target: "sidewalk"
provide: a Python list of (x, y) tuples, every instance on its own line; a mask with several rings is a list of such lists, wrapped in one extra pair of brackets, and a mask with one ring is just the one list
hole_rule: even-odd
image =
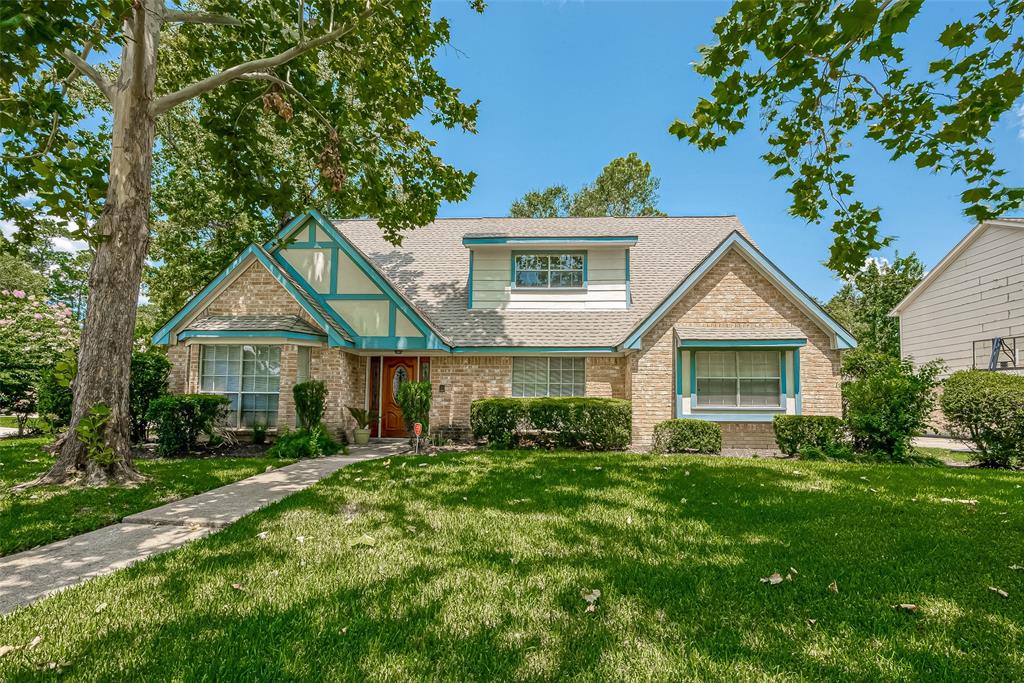
[(344, 466), (371, 459), (404, 453), (408, 448), (405, 443), (384, 442), (353, 448), (349, 454), (302, 461), (144, 512), (128, 516), (120, 523), (0, 559), (0, 615), (31, 603), (51, 593), (117, 570), (143, 559), (175, 549), (192, 540), (206, 536), (259, 509), (311, 486)]

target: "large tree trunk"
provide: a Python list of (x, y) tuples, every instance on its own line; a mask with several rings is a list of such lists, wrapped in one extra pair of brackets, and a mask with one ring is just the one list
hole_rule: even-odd
[[(80, 480), (90, 484), (127, 483), (143, 479), (131, 460), (128, 398), (131, 355), (141, 277), (148, 247), (151, 176), (155, 130), (153, 103), (157, 49), (162, 17), (162, 1), (136, 0), (132, 15), (125, 23), (126, 38), (122, 53), (120, 75), (113, 87), (113, 128), (108, 190), (102, 214), (92, 231), (100, 237), (89, 274), (89, 293), (73, 391), (72, 419), (67, 434), (55, 444), (57, 459), (53, 467), (33, 484), (62, 483)], [(96, 404), (106, 404), (112, 411), (104, 433), (117, 458), (115, 463), (104, 467), (92, 460), (74, 429)]]

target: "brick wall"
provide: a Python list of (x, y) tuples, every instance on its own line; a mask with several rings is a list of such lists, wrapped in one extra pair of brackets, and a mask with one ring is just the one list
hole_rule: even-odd
[(615, 398), (624, 399), (630, 398), (627, 390), (626, 371), (627, 359), (623, 357), (595, 357), (586, 357), (585, 373), (586, 383), (586, 396), (591, 397)]
[(511, 395), (512, 358), (508, 356), (481, 356), (448, 355), (431, 357), (430, 377), (433, 395), (431, 411), (431, 426), (439, 428), (452, 426), (457, 427), (468, 427), (471, 401), (481, 398), (506, 397)]
[(240, 274), (213, 300), (197, 314), (199, 318), (209, 315), (297, 315), (315, 327), (320, 327), (305, 311), (279, 282), (258, 262), (254, 261)]
[(762, 453), (777, 452), (778, 448), (775, 438), (772, 423), (720, 423), (722, 434), (723, 450), (735, 450), (747, 453), (752, 451)]
[(366, 394), (366, 359), (347, 352), (339, 348), (317, 348), (311, 350), (310, 365), (310, 378), (324, 381), (328, 389), (324, 421), (330, 428), (344, 431), (349, 437), (356, 426), (347, 409), (347, 406), (364, 407)]
[[(634, 448), (649, 447), (653, 427), (659, 422), (673, 417), (675, 399), (674, 376), (674, 357), (675, 341), (673, 329), (675, 325), (748, 327), (790, 325), (802, 330), (809, 342), (800, 350), (802, 410), (804, 414), (840, 415), (841, 409), (839, 363), (839, 352), (832, 349), (828, 335), (739, 253), (733, 250), (724, 255), (687, 294), (651, 328), (642, 340), (642, 349), (630, 359), (629, 375), (632, 383)], [(723, 448), (733, 448), (731, 439), (746, 439), (769, 425), (741, 430), (732, 425), (723, 428)]]

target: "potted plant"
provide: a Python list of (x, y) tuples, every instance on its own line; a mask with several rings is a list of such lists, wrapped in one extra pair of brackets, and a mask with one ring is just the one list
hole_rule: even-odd
[(348, 405), (347, 409), (357, 424), (357, 428), (353, 432), (353, 440), (356, 445), (366, 445), (369, 441), (370, 434), (369, 425), (378, 418), (367, 410)]

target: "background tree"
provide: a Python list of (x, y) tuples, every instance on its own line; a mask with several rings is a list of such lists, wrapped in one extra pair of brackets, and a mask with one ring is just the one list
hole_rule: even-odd
[[(0, 216), (16, 225), (15, 241), (32, 242), (41, 218), (71, 227), (94, 247), (70, 433), (82, 417), (99, 405), (112, 411), (104, 436), (116, 457), (103, 466), (89, 458), (83, 443), (73, 437), (60, 441), (57, 462), (37, 483), (61, 482), (83, 476), (87, 481), (138, 480), (129, 449), (128, 376), (138, 294), (149, 241), (154, 149), (180, 120), (210, 134), (200, 137), (206, 157), (219, 171), (209, 177), (223, 196), (236, 196), (239, 212), (277, 225), (300, 209), (314, 187), (336, 199), (352, 215), (378, 216), (385, 237), (399, 243), (402, 232), (434, 219), (439, 202), (465, 198), (474, 176), (448, 166), (432, 153), (433, 143), (407, 123), (426, 110), (430, 123), (473, 131), (477, 105), (464, 103), (431, 64), (438, 48), (450, 40), (447, 21), (431, 19), (429, 3), (422, 0), (197, 0), (165, 6), (162, 0), (44, 0), (0, 6), (0, 27), (9, 38), (0, 48), (0, 79), (4, 100), (0, 121), (4, 173), (0, 175)], [(316, 163), (313, 174), (287, 175), (298, 159)], [(103, 55), (120, 54), (109, 64), (88, 61), (93, 50)], [(205, 172), (173, 167), (155, 170), (161, 174)], [(289, 140), (286, 150), (273, 143), (284, 135)]]
[(616, 158), (607, 165), (593, 183), (587, 184), (571, 195), (565, 185), (555, 185), (543, 190), (529, 192), (513, 202), (510, 211), (512, 217), (546, 218), (564, 216), (657, 216), (665, 215), (656, 208), (660, 179), (653, 176), (650, 164), (641, 160), (634, 151), (625, 157)]
[(871, 352), (880, 353), (900, 358), (899, 320), (889, 314), (923, 278), (925, 273), (924, 265), (915, 254), (904, 257), (896, 255), (892, 263), (882, 259), (869, 259), (860, 270), (853, 274), (825, 306), (828, 313), (852, 332), (859, 346)]
[(700, 98), (688, 122), (675, 121), (668, 131), (704, 150), (718, 149), (744, 127), (752, 110), (758, 116), (771, 148), (761, 158), (776, 169), (775, 178), (790, 177), (791, 214), (819, 224), (832, 209), (834, 238), (827, 265), (842, 277), (855, 273), (872, 251), (889, 244), (893, 238), (880, 235), (881, 210), (854, 199), (855, 176), (846, 166), (853, 136), (860, 133), (882, 145), (895, 158), (909, 157), (922, 169), (961, 176), (966, 186), (961, 196), (965, 212), (980, 222), (1021, 206), (1024, 188), (1006, 186), (989, 138), (993, 125), (1024, 93), (1024, 0), (991, 0), (982, 11), (946, 26), (936, 40), (947, 54), (929, 63), (926, 70), (912, 68), (895, 40), (910, 27), (924, 0), (825, 0), (814, 2), (740, 0), (713, 28), (717, 43), (703, 47), (695, 71), (715, 82), (709, 98)]

